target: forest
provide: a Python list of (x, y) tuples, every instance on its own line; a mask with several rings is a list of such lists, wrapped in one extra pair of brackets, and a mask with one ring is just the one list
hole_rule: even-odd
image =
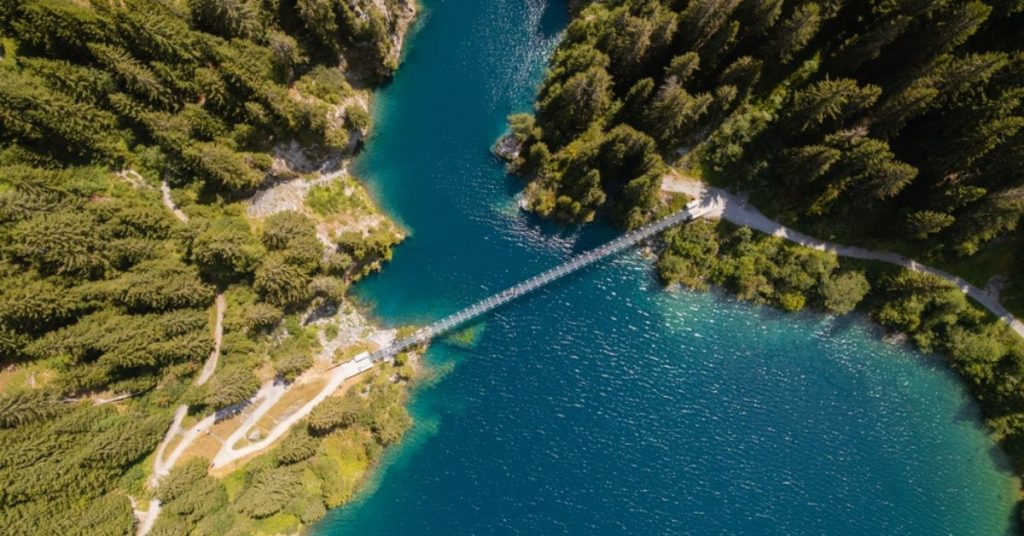
[[(794, 1), (773, 0), (679, 1), (632, 0), (595, 3), (575, 2), (577, 12), (551, 62), (532, 114), (512, 117), (511, 129), (520, 146), (513, 168), (530, 181), (528, 201), (536, 212), (571, 221), (588, 221), (600, 212), (629, 228), (649, 220), (656, 209), (661, 176), (672, 169), (748, 194), (752, 202), (772, 217), (821, 238), (900, 251), (977, 277), (1024, 262), (1024, 241), (1016, 228), (1024, 209), (1024, 169), (1019, 164), (1024, 153), (1024, 86), (1024, 3), (950, 0)], [(1024, 312), (1024, 282), (1016, 269), (1006, 287), (1018, 311)]]
[[(390, 232), (338, 237), (327, 252), (309, 215), (287, 210), (258, 221), (247, 218), (241, 202), (272, 179), (273, 147), (292, 141), (330, 153), (350, 156), (368, 130), (369, 117), (359, 95), (387, 80), (397, 66), (401, 39), (415, 6), (405, 0), (11, 0), (0, 2), (0, 526), (5, 534), (131, 534), (135, 529), (130, 496), (147, 496), (148, 458), (168, 427), (174, 406), (188, 403), (195, 414), (226, 408), (249, 399), (261, 383), (254, 370), (268, 361), (271, 374), (288, 381), (311, 364), (314, 341), (303, 335), (297, 316), (311, 308), (339, 303), (350, 282), (387, 260), (396, 237)], [(397, 393), (383, 385), (371, 411), (362, 409), (354, 422), (322, 429), (283, 464), (313, 457), (305, 452), (355, 423), (381, 437), (353, 444), (364, 460), (401, 432), (406, 414), (393, 415)], [(201, 518), (191, 510), (216, 506), (216, 486), (192, 474), (195, 463), (172, 475), (175, 485), (159, 488), (173, 508), (165, 523), (190, 523)], [(210, 309), (219, 291), (231, 297), (222, 362), (210, 383), (197, 387), (192, 381), (213, 347)], [(258, 482), (291, 473), (283, 469), (248, 486), (237, 511), (256, 520), (271, 512)], [(177, 217), (162, 204), (160, 183), (169, 188), (188, 216)], [(182, 493), (191, 485), (207, 485), (210, 497)]]
[(719, 1), (670, 2), (631, 0), (588, 4), (575, 15), (538, 95), (535, 116), (513, 117), (513, 130), (523, 143), (518, 167), (535, 185), (534, 210), (567, 219), (588, 220), (600, 209), (631, 228), (652, 215), (660, 175), (667, 166), (681, 167), (714, 183), (746, 190), (782, 220), (845, 238), (911, 242), (917, 250), (957, 256), (971, 256), (990, 241), (1012, 233), (1024, 208), (1024, 172), (1018, 164), (1024, 145), (1021, 93), (1024, 5), (1019, 2), (876, 0), (867, 2)]
[(376, 369), (340, 396), (329, 397), (275, 447), (223, 479), (207, 475), (208, 459), (193, 457), (176, 466), (156, 490), (164, 508), (151, 534), (155, 536), (175, 536), (183, 534), (209, 535), (290, 534), (322, 518), (329, 508), (336, 508), (351, 499), (383, 449), (400, 438), (412, 421), (404, 407), (404, 390), (389, 377), (394, 372), (409, 379), (414, 372), (403, 364), (394, 369)]
[[(953, 272), (980, 287), (996, 282), (1005, 306), (1024, 316), (1024, 233), (1018, 227), (1024, 207), (1024, 3), (1018, 0), (611, 0), (570, 2), (573, 18), (551, 60), (531, 113), (509, 117), (509, 135), (500, 147), (512, 170), (527, 180), (526, 203), (537, 214), (574, 223), (602, 217), (630, 229), (683, 205), (660, 189), (665, 176), (692, 177), (742, 194), (773, 219), (823, 240), (897, 252)], [(839, 315), (860, 309), (892, 332), (901, 333), (924, 351), (941, 353), (965, 380), (1017, 472), (1024, 470), (1024, 342), (1001, 323), (968, 301), (958, 289), (934, 277), (870, 263), (848, 261), (722, 223), (699, 223), (666, 232), (656, 267), (663, 282), (697, 288), (720, 285), (743, 299), (796, 311), (808, 308)]]

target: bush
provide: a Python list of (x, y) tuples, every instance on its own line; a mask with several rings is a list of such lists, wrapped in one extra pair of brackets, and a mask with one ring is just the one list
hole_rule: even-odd
[(850, 312), (860, 303), (870, 290), (870, 284), (862, 272), (848, 271), (824, 280), (821, 287), (820, 292), (825, 310), (837, 314), (845, 314)]

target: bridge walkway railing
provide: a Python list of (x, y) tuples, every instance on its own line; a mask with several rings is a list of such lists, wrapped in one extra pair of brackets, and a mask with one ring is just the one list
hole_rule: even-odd
[(698, 218), (704, 214), (701, 210), (693, 208), (686, 208), (667, 217), (627, 233), (599, 247), (579, 255), (564, 263), (477, 302), (419, 330), (407, 337), (397, 341), (388, 346), (361, 357), (359, 361), (376, 362), (393, 356), (411, 347), (424, 343), (437, 336), (524, 295), (609, 256), (628, 248), (672, 226)]

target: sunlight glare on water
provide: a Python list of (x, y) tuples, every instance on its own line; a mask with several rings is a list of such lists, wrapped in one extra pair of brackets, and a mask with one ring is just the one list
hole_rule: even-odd
[[(410, 408), (417, 423), (400, 445), (389, 452), (372, 485), (354, 503), (331, 512), (312, 532), (319, 535), (413, 534), (420, 535), (483, 534), (1002, 534), (1008, 529), (1014, 492), (1012, 479), (998, 467), (991, 443), (959, 385), (934, 359), (879, 341), (879, 333), (861, 318), (832, 318), (810, 314), (787, 315), (711, 293), (661, 290), (654, 280), (649, 259), (630, 251), (523, 298), (483, 319), (473, 345), (436, 341), (426, 356), (438, 375), (417, 389)], [(375, 132), (355, 168), (388, 212), (412, 232), (382, 273), (358, 284), (356, 290), (383, 323), (400, 325), (433, 321), (614, 237), (615, 230), (598, 224), (572, 229), (541, 222), (514, 208), (520, 184), (487, 152), (511, 112), (528, 110), (545, 61), (567, 21), (565, 4), (526, 0), (426, 0), (420, 29), (411, 37), (404, 65), (377, 101)]]

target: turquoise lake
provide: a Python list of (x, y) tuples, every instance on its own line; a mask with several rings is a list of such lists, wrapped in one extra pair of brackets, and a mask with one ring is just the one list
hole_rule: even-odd
[[(474, 325), (471, 346), (440, 339), (426, 354), (437, 377), (417, 389), (410, 406), (416, 423), (401, 445), (389, 451), (371, 486), (352, 504), (332, 512), (311, 531), (316, 535), (591, 534), (1004, 534), (1009, 530), (1015, 487), (962, 388), (937, 359), (880, 341), (880, 333), (862, 318), (780, 313), (712, 293), (662, 290), (653, 277), (650, 261), (636, 250), (603, 262), (506, 306)], [(548, 56), (568, 20), (564, 3), (536, 0), (428, 0), (397, 75), (377, 99), (375, 132), (355, 168), (387, 211), (411, 232), (382, 273), (357, 285), (356, 292), (382, 323), (393, 326), (428, 323), (614, 237), (616, 230), (597, 224), (572, 229), (542, 222), (518, 210), (515, 196), (522, 186), (487, 152), (511, 112), (528, 110)]]

